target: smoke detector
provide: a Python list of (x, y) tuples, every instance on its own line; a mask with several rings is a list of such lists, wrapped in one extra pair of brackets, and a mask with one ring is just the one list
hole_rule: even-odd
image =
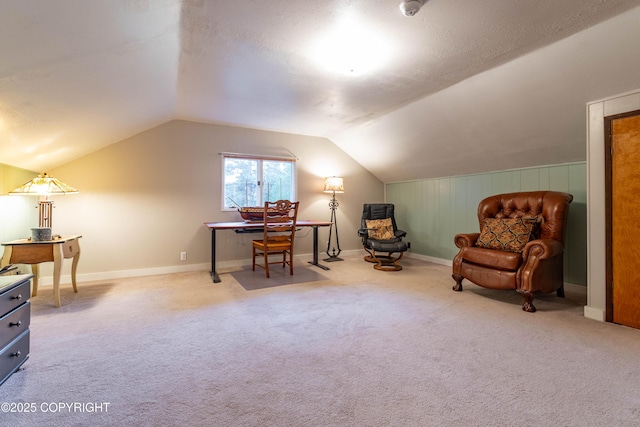
[(427, 0), (405, 0), (398, 6), (403, 14), (404, 15), (410, 17), (415, 15), (421, 8), (425, 4)]

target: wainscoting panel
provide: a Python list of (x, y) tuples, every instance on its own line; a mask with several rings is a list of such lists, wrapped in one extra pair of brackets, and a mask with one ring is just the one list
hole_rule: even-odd
[(569, 192), (575, 196), (570, 208), (569, 221), (566, 238), (565, 267), (565, 282), (586, 286), (586, 233), (587, 227), (586, 204), (586, 162), (573, 163), (452, 177), (438, 178), (386, 184), (386, 201), (396, 205), (396, 218), (399, 227), (407, 231), (412, 253), (438, 258), (451, 260), (458, 251), (452, 240), (455, 234), (463, 232), (478, 232), (477, 208), (479, 203), (483, 198), (496, 194), (521, 191), (549, 190)]

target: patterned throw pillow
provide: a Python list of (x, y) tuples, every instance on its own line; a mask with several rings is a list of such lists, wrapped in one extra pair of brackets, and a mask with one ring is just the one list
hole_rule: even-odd
[(386, 219), (376, 220), (366, 220), (366, 226), (369, 230), (368, 231), (368, 236), (373, 239), (380, 240), (387, 240), (391, 239), (395, 237), (392, 222), (390, 217)]
[(476, 246), (490, 249), (494, 249), (519, 253), (523, 251), (524, 247), (530, 240), (532, 231), (535, 225), (535, 220), (519, 218), (500, 219), (492, 218), (484, 219), (484, 226), (476, 243)]

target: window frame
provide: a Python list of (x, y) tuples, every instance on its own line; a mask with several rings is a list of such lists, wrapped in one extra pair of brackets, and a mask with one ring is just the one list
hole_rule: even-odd
[(221, 211), (226, 212), (230, 212), (238, 210), (236, 206), (229, 206), (225, 203), (226, 195), (226, 159), (243, 159), (257, 162), (257, 177), (259, 190), (256, 191), (258, 196), (259, 201), (258, 206), (263, 206), (266, 200), (263, 200), (264, 196), (264, 162), (280, 162), (291, 163), (291, 201), (295, 201), (297, 196), (297, 158), (293, 157), (285, 157), (277, 156), (236, 153), (223, 152), (221, 155)]

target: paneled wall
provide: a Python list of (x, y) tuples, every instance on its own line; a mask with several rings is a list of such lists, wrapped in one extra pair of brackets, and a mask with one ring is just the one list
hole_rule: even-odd
[(452, 260), (458, 251), (453, 242), (455, 234), (463, 232), (478, 232), (477, 206), (484, 197), (496, 194), (521, 191), (550, 190), (567, 192), (573, 195), (574, 199), (570, 207), (565, 253), (565, 282), (586, 286), (587, 230), (586, 189), (586, 162), (580, 162), (540, 167), (518, 169), (487, 173), (386, 184), (386, 201), (396, 205), (396, 218), (399, 227), (407, 231), (411, 247), (411, 252), (448, 261)]

